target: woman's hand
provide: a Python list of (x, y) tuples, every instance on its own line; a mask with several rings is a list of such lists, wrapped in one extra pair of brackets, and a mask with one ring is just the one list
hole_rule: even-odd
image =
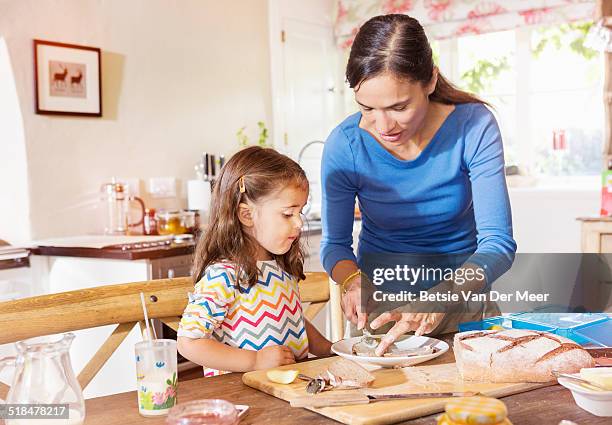
[(346, 290), (342, 295), (341, 302), (341, 306), (345, 316), (349, 321), (357, 326), (357, 329), (361, 329), (365, 326), (367, 319), (367, 315), (362, 305), (362, 293), (361, 276), (359, 274), (345, 284)]
[(376, 329), (389, 322), (395, 322), (394, 325), (381, 340), (375, 351), (376, 355), (380, 356), (400, 337), (410, 331), (415, 331), (415, 335), (418, 336), (431, 332), (440, 324), (446, 313), (404, 313), (394, 310), (382, 314), (372, 321), (370, 325), (372, 329)]
[(254, 370), (257, 370), (273, 368), (279, 366), (296, 363), (293, 353), (289, 347), (282, 345), (275, 346), (266, 347), (256, 352), (256, 356), (254, 366)]

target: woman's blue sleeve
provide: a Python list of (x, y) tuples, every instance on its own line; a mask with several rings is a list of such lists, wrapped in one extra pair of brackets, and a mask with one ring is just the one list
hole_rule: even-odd
[(352, 235), (354, 216), (355, 199), (357, 190), (355, 164), (353, 153), (348, 139), (342, 129), (338, 126), (330, 135), (326, 141), (323, 153), (321, 171), (322, 193), (322, 209), (321, 213), (322, 225), (322, 237), (320, 255), (321, 262), (326, 272), (330, 275), (336, 263), (342, 260), (349, 260), (356, 261), (352, 246), (353, 239)]
[(472, 122), (466, 125), (474, 124), (467, 131), (465, 142), (464, 160), (468, 170), (471, 185), (473, 204), (477, 233), (477, 250), (468, 261), (484, 268), (487, 276), (487, 290), (491, 283), (507, 271), (512, 265), (517, 247), (513, 235), (511, 209), (505, 177), (503, 145), (500, 130), (496, 120), (492, 113), (483, 105), (478, 105), (475, 109)]

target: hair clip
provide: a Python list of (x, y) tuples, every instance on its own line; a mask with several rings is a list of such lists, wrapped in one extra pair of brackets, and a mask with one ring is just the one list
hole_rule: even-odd
[(245, 187), (244, 176), (241, 176), (239, 179), (239, 187), (240, 193), (245, 193), (246, 191)]

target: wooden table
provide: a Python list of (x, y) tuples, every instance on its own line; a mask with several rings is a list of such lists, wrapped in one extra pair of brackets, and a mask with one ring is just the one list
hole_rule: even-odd
[[(184, 402), (197, 399), (222, 398), (237, 404), (248, 404), (251, 408), (240, 424), (306, 424), (313, 425), (338, 423), (319, 414), (300, 408), (291, 408), (286, 402), (246, 386), (242, 382), (240, 372), (216, 377), (195, 379), (179, 382), (178, 393), (179, 401)], [(558, 385), (502, 398), (508, 408), (510, 418), (515, 425), (538, 425), (557, 424), (564, 419), (573, 421), (580, 425), (587, 424), (591, 425), (610, 424), (610, 418), (599, 418), (579, 408), (574, 402), (570, 391)], [(136, 391), (87, 400), (86, 405), (87, 412), (85, 424), (90, 425), (160, 425), (165, 424), (165, 417), (155, 418), (144, 418), (138, 414)], [(402, 423), (418, 425), (431, 425), (436, 423), (436, 414)]]

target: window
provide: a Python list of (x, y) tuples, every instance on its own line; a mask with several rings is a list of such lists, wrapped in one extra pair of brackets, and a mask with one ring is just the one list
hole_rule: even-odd
[(439, 54), (441, 71), (462, 88), (475, 93), (493, 105), (502, 133), (507, 164), (516, 164), (526, 168), (531, 174), (543, 176), (561, 175), (566, 176), (595, 175), (601, 173), (604, 124), (602, 96), (603, 72), (603, 55), (583, 47), (583, 41), (591, 23), (577, 23), (538, 28), (526, 28), (464, 37), (435, 43), (434, 48)]

